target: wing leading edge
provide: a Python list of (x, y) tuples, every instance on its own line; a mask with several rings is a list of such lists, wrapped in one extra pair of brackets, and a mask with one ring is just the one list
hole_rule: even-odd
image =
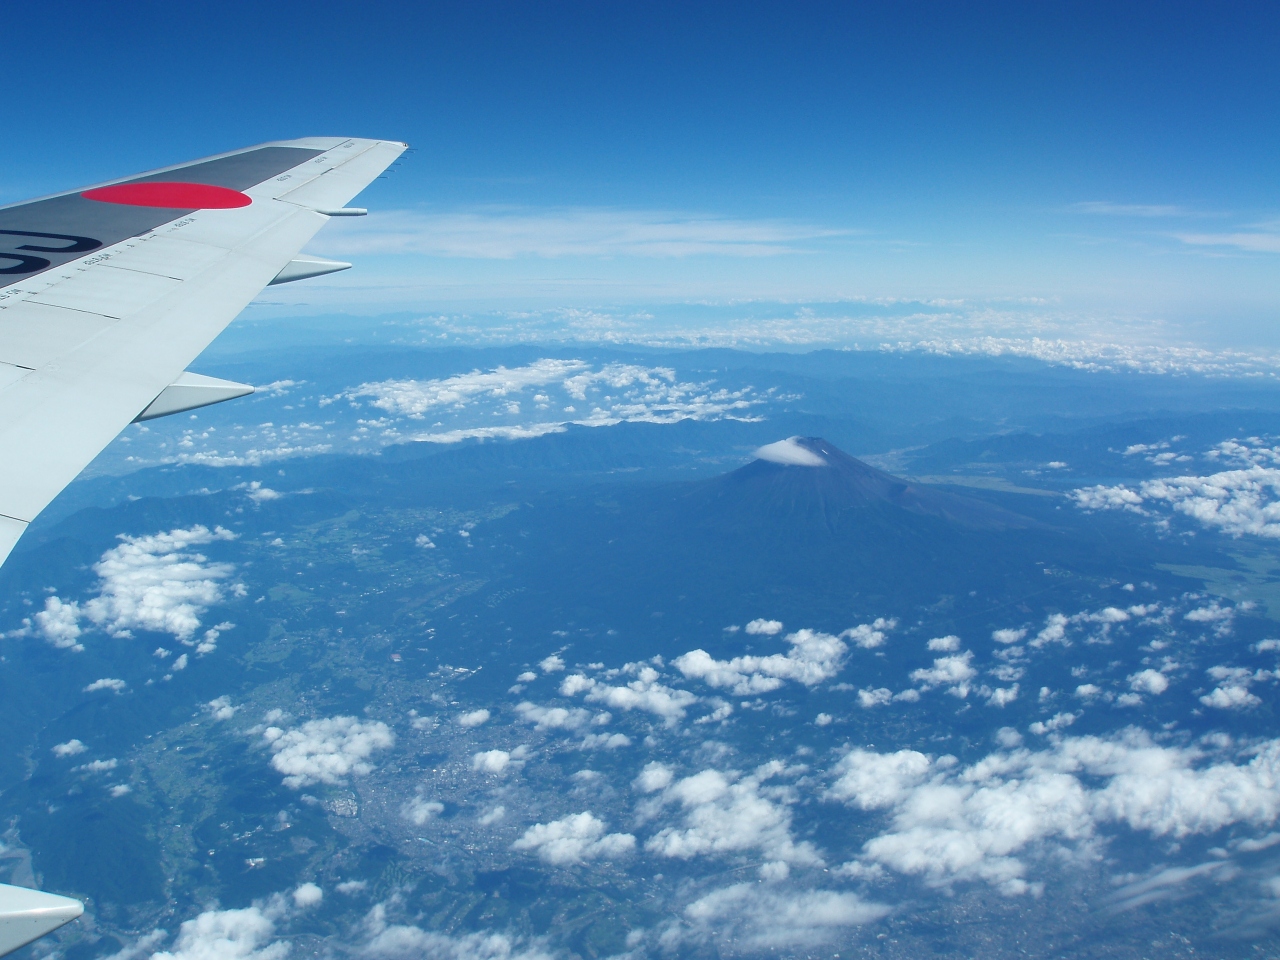
[(297, 254), (331, 216), (364, 213), (345, 206), (407, 149), (404, 143), (364, 139), (312, 138), (271, 143), (0, 209), (0, 449), (5, 465), (0, 475), (0, 563), (6, 558), (32, 519), (130, 422), (246, 394), (251, 387), (187, 373), (186, 368), (266, 285), (330, 273), (350, 265)]

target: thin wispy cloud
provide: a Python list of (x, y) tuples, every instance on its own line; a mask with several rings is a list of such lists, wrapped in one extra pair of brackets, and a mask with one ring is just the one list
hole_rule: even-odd
[(1165, 204), (1146, 204), (1116, 203), (1108, 201), (1086, 201), (1072, 204), (1070, 210), (1077, 213), (1111, 216), (1156, 218), (1163, 217), (1196, 216), (1195, 212), (1179, 205)]
[(788, 220), (753, 220), (669, 211), (576, 207), (547, 209), (484, 207), (446, 212), (403, 210), (372, 215), (358, 223), (344, 224), (322, 236), (320, 242), (326, 252), (341, 254), (411, 253), (452, 258), (487, 259), (590, 257), (676, 258), (694, 256), (758, 257), (801, 252), (805, 243), (847, 235), (851, 232)]
[(1175, 234), (1176, 238), (1186, 244), (1196, 246), (1227, 247), (1246, 252), (1265, 253), (1280, 253), (1280, 233), (1270, 232), (1234, 232), (1230, 233), (1195, 233)]

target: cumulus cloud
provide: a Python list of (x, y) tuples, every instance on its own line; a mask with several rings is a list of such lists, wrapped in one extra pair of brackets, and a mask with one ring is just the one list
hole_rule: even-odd
[(427, 800), (424, 795), (426, 788), (419, 786), (416, 791), (416, 796), (407, 801), (401, 806), (400, 813), (403, 818), (416, 826), (421, 826), (444, 811), (444, 806), (441, 802)]
[(587, 710), (579, 708), (543, 707), (526, 701), (517, 705), (516, 710), (525, 721), (533, 723), (538, 730), (549, 730), (556, 729), (577, 730), (591, 723), (591, 714)]
[(913, 670), (910, 675), (911, 680), (920, 685), (920, 689), (928, 690), (945, 685), (948, 693), (961, 698), (967, 697), (971, 686), (970, 682), (977, 676), (977, 671), (971, 664), (973, 656), (972, 650), (963, 653), (934, 659), (932, 667)]
[(292, 895), (295, 905), (301, 908), (313, 906), (323, 901), (323, 890), (316, 883), (306, 882), (295, 888)]
[(562, 672), (565, 668), (565, 662), (561, 656), (553, 654), (545, 658), (539, 662), (539, 667), (545, 675), (555, 672)]
[(768, 952), (818, 948), (846, 939), (851, 929), (878, 920), (891, 912), (888, 906), (863, 900), (852, 893), (827, 890), (795, 890), (751, 883), (740, 883), (712, 891), (689, 904), (683, 912), (684, 924), (664, 933), (664, 945), (673, 946), (678, 939), (713, 940), (735, 948), (744, 947), (752, 951)]
[(79, 739), (72, 739), (65, 742), (57, 744), (51, 748), (55, 756), (60, 758), (77, 755), (84, 752), (88, 749)]
[(905, 690), (895, 694), (889, 688), (864, 688), (857, 691), (858, 705), (864, 709), (869, 709), (890, 704), (897, 701), (916, 702), (921, 698), (919, 692), (913, 689)]
[(758, 618), (746, 624), (745, 630), (748, 634), (772, 636), (782, 632), (784, 624), (781, 621)]
[(1131, 689), (1135, 692), (1157, 695), (1164, 693), (1168, 688), (1169, 682), (1166, 676), (1158, 671), (1151, 669), (1145, 669), (1127, 677)]
[(78, 604), (74, 601), (64, 601), (56, 596), (48, 596), (45, 601), (45, 608), (34, 616), (36, 631), (48, 642), (55, 647), (80, 651), (83, 647), (78, 640), (82, 632), (79, 623), (81, 612)]
[[(224, 600), (223, 582), (235, 572), (231, 563), (210, 563), (205, 555), (190, 550), (194, 547), (236, 538), (229, 530), (200, 525), (142, 537), (120, 535), (121, 544), (105, 552), (93, 569), (98, 576), (97, 595), (82, 604), (53, 597), (46, 598), (45, 608), (27, 622), (27, 629), (39, 634), (56, 647), (80, 650), (81, 622), (86, 619), (116, 637), (129, 637), (135, 629), (169, 633), (186, 644), (196, 646), (191, 637), (200, 626), (200, 615), (209, 607)], [(199, 653), (212, 651), (219, 630), (231, 627), (229, 623), (214, 629)]]
[(265, 906), (257, 904), (243, 909), (208, 910), (183, 923), (173, 950), (154, 953), (151, 960), (282, 960), (291, 951), (289, 942), (275, 940), (276, 924), (282, 913), (281, 904), (268, 902)]
[(663, 719), (667, 726), (674, 726), (685, 717), (688, 708), (699, 699), (690, 692), (670, 687), (660, 683), (660, 674), (653, 666), (643, 663), (628, 663), (621, 671), (636, 678), (623, 685), (612, 685), (581, 674), (568, 675), (560, 684), (560, 694), (567, 697), (584, 694), (586, 700), (626, 711), (639, 710), (651, 713)]
[(1233, 440), (1221, 444), (1208, 454), (1212, 458), (1238, 462), (1240, 467), (1204, 476), (1183, 476), (1143, 481), (1136, 490), (1123, 485), (1081, 488), (1072, 493), (1078, 507), (1087, 510), (1124, 509), (1139, 513), (1149, 513), (1160, 506), (1184, 515), (1203, 526), (1237, 537), (1247, 535), (1273, 539), (1280, 536), (1280, 447), (1267, 447), (1259, 441), (1238, 442)]
[(223, 695), (205, 704), (205, 708), (209, 711), (212, 718), (216, 720), (230, 720), (241, 707), (232, 705), (229, 696)]
[(372, 960), (553, 960), (552, 956), (535, 943), (531, 943), (499, 933), (481, 932), (459, 934), (455, 936), (423, 929), (413, 924), (388, 922), (388, 904), (376, 904), (366, 916), (363, 925), (365, 940), (357, 949), (357, 955)]
[(120, 679), (112, 678), (102, 678), (92, 682), (83, 688), (83, 692), (89, 693), (101, 690), (109, 690), (116, 693), (121, 693), (127, 686), (126, 682)]
[(654, 819), (673, 809), (678, 822), (658, 829), (645, 843), (645, 850), (660, 856), (687, 860), (702, 856), (717, 856), (754, 850), (769, 860), (798, 865), (821, 865), (821, 857), (809, 841), (795, 842), (791, 832), (792, 818), (789, 806), (798, 800), (792, 789), (769, 783), (788, 769), (780, 761), (770, 761), (746, 775), (711, 768), (679, 780), (673, 779), (665, 767), (650, 765), (642, 773), (637, 786), (653, 795), (639, 808), (642, 818)]
[(1057, 848), (1081, 851), (1097, 840), (1101, 826), (1116, 824), (1164, 838), (1212, 834), (1232, 824), (1270, 825), (1280, 813), (1280, 739), (1253, 748), (1242, 763), (1199, 746), (1161, 746), (1140, 730), (1129, 730), (1110, 738), (1090, 737), (1062, 738), (1043, 750), (1014, 749), (998, 751), (966, 767), (950, 756), (932, 757), (908, 749), (888, 755), (854, 749), (833, 767), (829, 797), (863, 810), (883, 810), (889, 813), (889, 829), (865, 843), (859, 863), (864, 868), (882, 866), (941, 887), (958, 880), (985, 880), (1011, 895), (1036, 889), (1025, 877), (1024, 857)]
[(499, 774), (505, 771), (512, 762), (512, 754), (507, 751), (496, 749), (478, 752), (473, 755), (472, 762), (472, 767), (474, 771), (491, 774)]
[(490, 710), (482, 708), (462, 713), (457, 719), (458, 724), (465, 728), (475, 727), (484, 724), (491, 718)]
[[(700, 680), (713, 687), (730, 689), (735, 695), (744, 696), (777, 690), (789, 679), (810, 687), (834, 676), (842, 666), (848, 647), (839, 637), (808, 629), (802, 629), (786, 636), (786, 641), (792, 646), (785, 654), (745, 655), (726, 660), (717, 660), (701, 649), (691, 650), (671, 662), (687, 678)], [(866, 624), (840, 635), (856, 636), (864, 644), (876, 645), (883, 640), (883, 633)], [(746, 629), (751, 632), (752, 623)]]
[(275, 726), (268, 727), (262, 735), (273, 754), (271, 766), (284, 775), (285, 786), (296, 789), (316, 783), (341, 784), (350, 776), (365, 776), (375, 768), (368, 759), (377, 751), (389, 748), (395, 743), (395, 735), (386, 724), (379, 721), (362, 721), (349, 715), (309, 721), (296, 728), (285, 730)]
[(959, 637), (955, 635), (948, 635), (946, 636), (933, 638), (928, 641), (927, 647), (930, 651), (949, 652), (953, 652), (958, 651), (961, 645), (961, 641)]
[(637, 843), (633, 835), (622, 833), (606, 833), (606, 824), (590, 812), (586, 811), (544, 824), (534, 824), (512, 845), (514, 850), (532, 852), (545, 862), (560, 866), (576, 864), (592, 859), (615, 858), (631, 852)]
[(1249, 688), (1254, 682), (1275, 679), (1278, 673), (1260, 670), (1255, 672), (1244, 668), (1223, 666), (1210, 667), (1206, 672), (1218, 684), (1211, 692), (1198, 698), (1203, 705), (1217, 709), (1240, 710), (1252, 708), (1261, 704), (1261, 698), (1250, 692)]

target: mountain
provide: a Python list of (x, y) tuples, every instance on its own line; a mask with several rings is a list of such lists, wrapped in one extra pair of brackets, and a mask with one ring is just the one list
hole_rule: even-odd
[(749, 611), (754, 615), (836, 629), (876, 616), (912, 617), (924, 609), (953, 611), (957, 621), (995, 622), (1009, 601), (1053, 605), (1057, 591), (1080, 578), (1152, 577), (1149, 565), (1131, 571), (1126, 548), (1081, 528), (1073, 510), (1058, 511), (1050, 498), (1021, 498), (1050, 522), (1028, 517), (990, 501), (900, 479), (862, 463), (820, 438), (794, 438), (760, 447), (755, 461), (718, 477), (677, 483), (599, 485), (527, 498), (506, 517), (473, 530), (470, 543), (501, 558), (512, 583), (520, 582), (523, 591), (502, 601), (512, 623), (529, 633), (577, 627), (603, 631), (619, 623), (642, 624), (652, 638), (709, 634)]
[(896, 513), (933, 517), (953, 526), (973, 530), (1027, 529), (1041, 525), (1035, 521), (972, 496), (960, 495), (897, 478), (850, 456), (823, 439), (794, 437), (759, 448), (756, 460), (695, 492), (692, 497), (704, 501), (704, 509), (714, 509), (717, 502), (724, 504), (736, 516), (750, 515), (762, 521), (823, 522), (833, 532), (842, 528), (892, 521)]

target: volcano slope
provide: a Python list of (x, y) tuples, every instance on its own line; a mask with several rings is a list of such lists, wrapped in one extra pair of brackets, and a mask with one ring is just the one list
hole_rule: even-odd
[(1086, 601), (1094, 583), (1162, 575), (1152, 569), (1152, 543), (1116, 540), (1113, 529), (1105, 535), (1056, 497), (1015, 496), (1016, 510), (981, 497), (899, 479), (851, 457), (820, 438), (793, 438), (761, 448), (757, 460), (727, 474), (698, 482), (600, 487), (533, 498), (477, 538), (495, 537), (511, 584), (520, 591), (504, 603), (505, 613), (530, 628), (554, 629), (567, 625), (650, 624), (654, 633), (670, 636), (761, 616), (835, 628), (878, 616), (964, 621), (970, 628), (998, 620), (1009, 606), (1028, 612)]

